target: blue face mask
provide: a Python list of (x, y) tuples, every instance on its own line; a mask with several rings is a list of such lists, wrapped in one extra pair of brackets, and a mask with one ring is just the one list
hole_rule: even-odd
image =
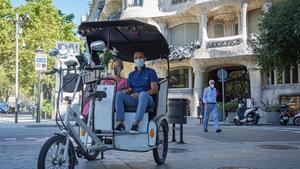
[(144, 65), (144, 59), (135, 59), (135, 61), (134, 61), (136, 66), (139, 68), (143, 67)]

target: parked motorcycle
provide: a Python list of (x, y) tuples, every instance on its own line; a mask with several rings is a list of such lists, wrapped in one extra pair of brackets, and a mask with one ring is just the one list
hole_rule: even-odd
[(297, 126), (300, 126), (300, 110), (294, 117), (293, 124)]
[(261, 116), (257, 112), (257, 111), (259, 107), (257, 106), (255, 106), (247, 108), (246, 109), (246, 105), (244, 103), (240, 103), (236, 112), (236, 116), (234, 118), (234, 123), (239, 126), (243, 124), (243, 123), (252, 124), (257, 124)]
[(289, 109), (289, 105), (285, 104), (283, 105), (281, 105), (280, 108), (280, 117), (279, 121), (281, 125), (286, 125), (289, 121), (290, 117), (290, 113), (288, 107)]

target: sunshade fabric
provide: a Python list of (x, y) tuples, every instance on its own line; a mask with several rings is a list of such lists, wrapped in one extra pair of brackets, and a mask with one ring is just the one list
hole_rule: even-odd
[(104, 41), (107, 46), (111, 49), (116, 48), (118, 52), (118, 56), (117, 57), (124, 61), (133, 62), (133, 55), (135, 51), (140, 51), (144, 52), (146, 57), (148, 61), (157, 59), (161, 58), (164, 59), (168, 59), (169, 51), (170, 53), (168, 43), (164, 37), (156, 27), (152, 25), (142, 22), (135, 20), (119, 20), (117, 21), (109, 21), (87, 22), (83, 22), (79, 27), (79, 32), (81, 35), (86, 37), (89, 48), (91, 43), (95, 41), (100, 40)]

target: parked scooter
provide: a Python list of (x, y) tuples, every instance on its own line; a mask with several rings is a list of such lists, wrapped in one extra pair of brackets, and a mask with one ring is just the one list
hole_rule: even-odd
[(300, 110), (294, 117), (293, 124), (297, 126), (300, 126)]
[(281, 105), (280, 108), (280, 116), (279, 121), (281, 125), (286, 125), (289, 121), (290, 118), (289, 105), (285, 104), (283, 105)]
[(257, 112), (257, 111), (259, 107), (257, 106), (255, 106), (247, 108), (246, 107), (245, 103), (240, 103), (236, 112), (236, 116), (234, 118), (234, 123), (239, 126), (243, 124), (243, 123), (252, 124), (257, 124), (261, 116)]

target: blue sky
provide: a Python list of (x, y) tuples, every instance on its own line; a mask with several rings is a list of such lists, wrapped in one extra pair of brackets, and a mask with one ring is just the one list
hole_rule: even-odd
[[(80, 24), (81, 16), (83, 16), (86, 14), (88, 7), (88, 0), (54, 0), (54, 2), (55, 6), (59, 9), (64, 13), (67, 14), (71, 14), (72, 12), (75, 16), (74, 20), (77, 25), (79, 25)], [(11, 2), (13, 6), (17, 6), (21, 5), (25, 3), (25, 0), (11, 0)]]

